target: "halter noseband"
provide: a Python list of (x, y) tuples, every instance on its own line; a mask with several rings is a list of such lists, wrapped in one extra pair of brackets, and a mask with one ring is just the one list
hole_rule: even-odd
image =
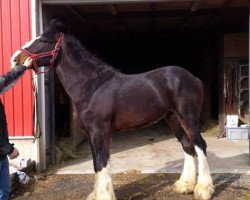
[(38, 54), (34, 54), (26, 50), (21, 48), (20, 51), (24, 52), (27, 55), (33, 59), (33, 65), (35, 69), (34, 69), (37, 73), (38, 69), (38, 66), (36, 61), (40, 58), (51, 56), (53, 58), (51, 58), (49, 67), (52, 67), (53, 66), (56, 59), (58, 55), (58, 53), (61, 47), (62, 43), (62, 42), (64, 35), (63, 33), (60, 33), (60, 35), (55, 45), (55, 47), (52, 51), (40, 53)]

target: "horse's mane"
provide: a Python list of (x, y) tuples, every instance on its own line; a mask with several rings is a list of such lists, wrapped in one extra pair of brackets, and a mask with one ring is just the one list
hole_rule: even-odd
[(83, 46), (81, 42), (72, 35), (68, 34), (68, 31), (66, 26), (60, 21), (56, 19), (53, 19), (49, 24), (47, 28), (47, 31), (42, 35), (49, 40), (58, 33), (61, 32), (65, 34), (65, 38), (67, 42), (67, 46), (62, 47), (65, 52), (69, 52), (66, 54), (70, 55), (70, 54), (74, 55), (74, 59), (78, 64), (76, 67), (78, 67), (80, 71), (81, 69), (82, 68), (87, 66), (79, 65), (80, 62), (81, 63), (93, 66), (98, 72), (111, 71), (118, 71), (118, 70), (112, 67), (98, 58), (85, 47)]
[(64, 66), (70, 67), (78, 74), (77, 79), (80, 77), (85, 82), (84, 86), (87, 92), (84, 98), (86, 98), (91, 95), (95, 90), (109, 80), (116, 74), (117, 70), (112, 67), (98, 58), (85, 47), (83, 46), (81, 42), (72, 35), (68, 34), (66, 30), (64, 25), (56, 20), (53, 20), (49, 25), (47, 31), (43, 34), (44, 40), (50, 40), (53, 38), (54, 42), (57, 38), (59, 32), (64, 33), (64, 41), (62, 47), (63, 57), (64, 57), (61, 61)]
[(92, 93), (96, 91), (96, 89), (112, 78), (117, 70), (112, 67), (104, 62), (93, 54), (88, 51), (74, 36), (70, 35), (65, 35), (66, 46), (62, 46), (64, 53), (70, 59), (72, 59), (72, 65), (74, 66), (74, 70), (75, 70), (80, 74), (84, 74), (87, 79), (85, 85), (86, 93), (84, 93), (84, 98), (87, 98), (92, 95)]
[[(68, 44), (66, 48), (70, 48), (71, 53), (74, 55), (78, 62), (81, 60), (83, 60), (88, 63), (97, 67), (99, 71), (102, 67), (103, 70), (111, 69), (109, 70), (115, 70), (115, 69), (106, 63), (104, 62), (95, 55), (89, 51), (86, 47), (84, 47), (80, 41), (73, 36), (71, 35), (66, 35), (67, 44)], [(67, 51), (70, 49), (65, 49), (63, 50)]]
[(67, 55), (71, 55), (72, 57), (72, 63), (75, 63), (74, 67), (79, 73), (83, 72), (88, 78), (90, 80), (91, 80), (97, 84), (97, 85), (106, 81), (113, 76), (115, 72), (118, 72), (118, 70), (107, 64), (97, 57), (81, 44), (81, 42), (71, 35), (65, 35), (66, 44), (67, 45), (62, 47), (64, 52)]
[[(78, 58), (82, 57), (82, 59), (88, 60), (88, 61), (96, 66), (100, 66), (99, 67), (102, 65), (103, 67), (115, 70), (114, 68), (113, 68), (109, 65), (98, 58), (93, 54), (89, 52), (87, 48), (83, 46), (81, 42), (72, 35), (68, 34), (68, 30), (66, 26), (60, 21), (56, 19), (52, 19), (54, 20), (51, 20), (47, 27), (47, 29), (43, 35), (46, 38), (50, 41), (57, 33), (61, 33), (60, 32), (65, 34), (68, 44), (70, 44), (71, 50), (74, 51), (70, 53), (73, 53)], [(66, 50), (68, 49), (63, 49)]]

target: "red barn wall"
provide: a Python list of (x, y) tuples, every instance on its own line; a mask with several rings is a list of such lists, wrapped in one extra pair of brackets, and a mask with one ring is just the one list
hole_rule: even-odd
[[(10, 58), (13, 53), (24, 44), (31, 39), (31, 23), (30, 0), (0, 0), (0, 68), (0, 74), (4, 74), (10, 70)], [(7, 116), (8, 128), (10, 136), (33, 136), (33, 105), (32, 78), (32, 73), (29, 71), (27, 71), (20, 81), (19, 79), (17, 83), (11, 90), (9, 90), (3, 95), (1, 97), (5, 106), (5, 111)]]

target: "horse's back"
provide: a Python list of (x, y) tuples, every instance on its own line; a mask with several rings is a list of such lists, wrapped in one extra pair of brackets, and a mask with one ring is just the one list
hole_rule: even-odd
[(203, 87), (201, 81), (187, 70), (184, 68), (177, 66), (164, 66), (166, 67), (159, 68), (155, 70), (149, 71), (145, 73), (146, 77), (154, 79), (161, 81), (169, 81), (169, 84), (173, 84), (177, 86), (180, 83), (188, 83), (192, 86)]
[(194, 93), (194, 95), (202, 95), (203, 97), (203, 85), (201, 81), (184, 68), (177, 66), (167, 66), (165, 67), (159, 68), (155, 70), (151, 71), (145, 73), (144, 76), (154, 84), (157, 88), (161, 88), (163, 87), (165, 91), (166, 91), (172, 95), (176, 96), (177, 94), (177, 97), (181, 95), (181, 93), (186, 92)]

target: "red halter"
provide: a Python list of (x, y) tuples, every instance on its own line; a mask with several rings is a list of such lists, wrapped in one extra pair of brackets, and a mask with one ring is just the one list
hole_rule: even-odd
[(30, 53), (30, 52), (24, 49), (20, 49), (20, 51), (24, 52), (27, 55), (33, 59), (33, 65), (35, 69), (34, 69), (37, 73), (38, 69), (38, 66), (36, 60), (40, 58), (51, 56), (53, 58), (51, 58), (49, 67), (52, 67), (53, 66), (56, 59), (58, 55), (58, 53), (61, 47), (62, 43), (62, 42), (64, 35), (63, 33), (60, 33), (60, 35), (55, 45), (55, 47), (52, 51), (46, 52), (41, 53), (37, 54)]

